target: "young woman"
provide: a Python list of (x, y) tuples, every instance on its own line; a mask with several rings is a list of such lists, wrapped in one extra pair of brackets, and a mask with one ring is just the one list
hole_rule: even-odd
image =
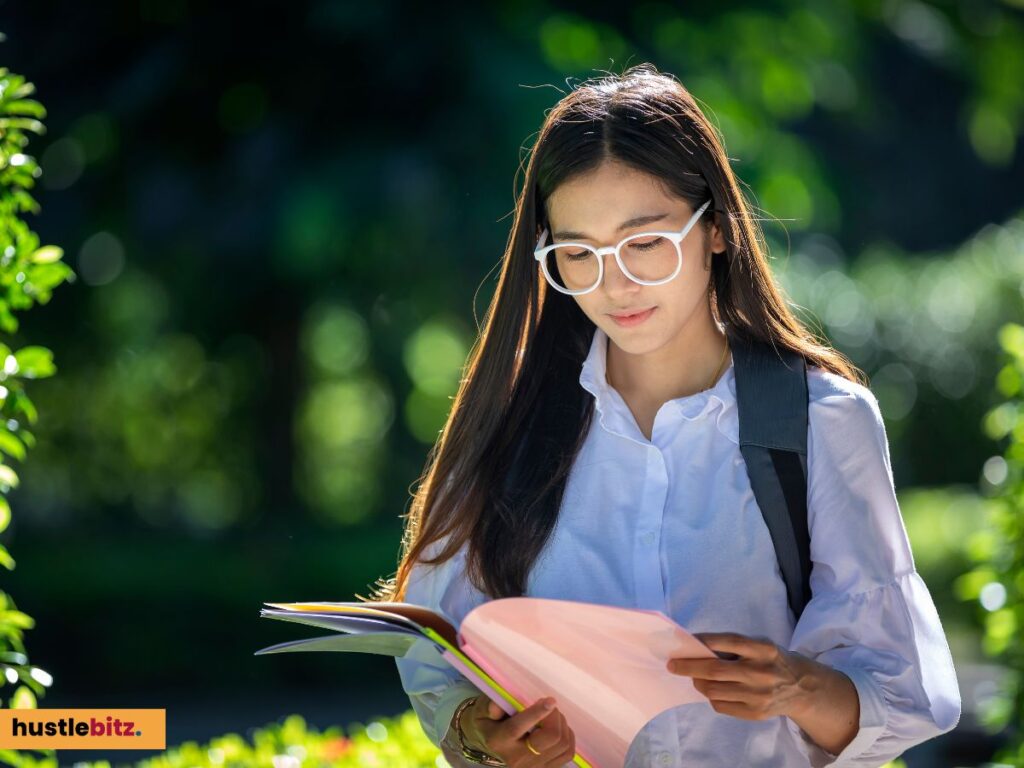
[[(433, 450), (408, 516), (397, 576), (379, 584), (374, 599), (404, 600), (438, 609), (456, 625), (483, 600), (524, 595), (659, 610), (698, 636), (722, 658), (672, 662), (665, 673), (689, 675), (710, 705), (684, 705), (664, 712), (644, 727), (629, 749), (629, 768), (672, 766), (879, 766), (913, 745), (952, 729), (960, 718), (960, 697), (954, 667), (934, 603), (916, 569), (894, 492), (887, 438), (877, 402), (858, 369), (799, 323), (772, 279), (760, 235), (715, 130), (678, 80), (645, 64), (574, 87), (547, 115), (529, 161), (497, 290), (445, 428)], [(811, 541), (811, 600), (795, 622), (771, 538), (755, 499), (739, 446), (735, 378), (727, 331), (799, 353), (808, 365), (807, 517)], [(576, 751), (570, 724), (542, 701), (508, 717), (425, 644), (397, 662), (401, 680), (426, 733), (454, 765), (564, 766)]]

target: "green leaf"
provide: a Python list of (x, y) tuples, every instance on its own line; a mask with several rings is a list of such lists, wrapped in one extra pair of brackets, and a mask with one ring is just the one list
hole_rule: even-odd
[(1007, 397), (1011, 397), (1016, 395), (1022, 390), (1022, 372), (1015, 364), (1007, 364), (1002, 367), (997, 375), (996, 380), (997, 388), (1001, 394)]
[(53, 375), (56, 371), (56, 367), (53, 362), (51, 349), (40, 346), (27, 346), (13, 353), (18, 365), (18, 375), (27, 378), (44, 378)]
[(982, 421), (983, 430), (992, 440), (1000, 440), (1012, 431), (1020, 418), (1016, 405), (1012, 402), (1004, 402), (986, 412)]
[(30, 616), (20, 611), (12, 610), (0, 612), (0, 624), (5, 624), (17, 627), (21, 629), (32, 629), (35, 625), (34, 619)]
[(26, 454), (26, 450), (24, 444), (11, 432), (4, 427), (0, 426), (0, 449), (20, 461), (24, 461)]
[(8, 570), (13, 571), (16, 566), (16, 562), (4, 545), (0, 545), (0, 564)]
[(1024, 357), (1024, 326), (1014, 323), (1007, 323), (998, 329), (998, 339), (1002, 348), (1018, 359)]
[(17, 118), (0, 118), (0, 129), (8, 131), (14, 129), (19, 129), (31, 131), (38, 134), (45, 134), (45, 127), (39, 120), (28, 118)]
[(9, 466), (4, 464), (0, 464), (0, 485), (6, 486), (9, 488), (17, 487), (19, 483), (19, 478), (16, 472)]
[(60, 260), (63, 256), (63, 249), (52, 245), (44, 246), (38, 249), (31, 255), (30, 259), (37, 264), (42, 264), (55, 262)]
[(36, 444), (36, 439), (33, 433), (26, 429), (22, 428), (17, 431), (16, 435), (26, 447), (28, 449), (34, 448)]
[[(22, 392), (13, 392), (14, 403), (13, 408), (15, 412), (20, 413), (25, 416), (30, 424), (36, 424), (38, 417), (38, 413), (36, 408), (29, 397)], [(26, 444), (29, 441), (25, 440)]]
[(10, 700), (10, 709), (37, 709), (37, 703), (35, 695), (27, 686), (23, 685), (18, 687), (14, 695)]
[(73, 277), (74, 273), (68, 265), (59, 261), (49, 263), (39, 264), (29, 269), (25, 288), (26, 292), (30, 290), (37, 293), (46, 292)]
[(9, 525), (11, 518), (11, 509), (9, 503), (5, 496), (0, 496), (0, 532), (6, 530)]
[(46, 111), (42, 104), (37, 101), (30, 99), (18, 99), (7, 103), (4, 110), (9, 114), (15, 114), (28, 115), (42, 120), (46, 115)]
[(40, 207), (37, 202), (30, 194), (22, 189), (18, 189), (11, 193), (18, 205), (18, 209), (24, 212), (39, 213)]
[(10, 334), (16, 332), (18, 328), (18, 321), (10, 311), (6, 301), (0, 304), (0, 330)]

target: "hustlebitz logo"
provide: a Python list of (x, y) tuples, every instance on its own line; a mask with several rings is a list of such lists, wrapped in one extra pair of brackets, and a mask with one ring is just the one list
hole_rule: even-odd
[(0, 749), (120, 749), (141, 750), (166, 748), (166, 708), (63, 708), (59, 709), (0, 709)]
[(101, 722), (94, 718), (89, 718), (88, 722), (82, 721), (77, 721), (73, 718), (62, 718), (56, 721), (40, 722), (36, 721), (22, 722), (16, 715), (12, 721), (12, 736), (113, 736), (136, 737), (142, 736), (142, 731), (135, 728), (135, 723), (131, 721), (124, 721), (108, 716), (105, 722)]

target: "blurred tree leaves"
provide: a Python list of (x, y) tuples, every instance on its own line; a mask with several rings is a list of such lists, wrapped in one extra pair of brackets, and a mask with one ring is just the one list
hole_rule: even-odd
[[(450, 405), (460, 371), (458, 352), (469, 348), (471, 291), (485, 303), (506, 233), (507, 183), (518, 159), (512, 149), (533, 133), (559, 89), (531, 85), (585, 77), (647, 58), (681, 78), (715, 122), (764, 226), (776, 267), (813, 325), (820, 325), (877, 380), (904, 482), (968, 481), (988, 448), (979, 434), (950, 452), (985, 409), (993, 327), (1016, 311), (1006, 298), (1019, 294), (1017, 267), (986, 262), (977, 252), (1017, 242), (1010, 204), (959, 208), (955, 194), (938, 201), (907, 190), (930, 187), (932, 174), (978, 173), (964, 163), (1007, 168), (1006, 137), (1020, 134), (1019, 56), (1020, 14), (1007, 7), (864, 0), (845, 4), (681, 9), (662, 3), (575, 12), (537, 4), (468, 12), (449, 48), (479, 55), (475, 67), (456, 66), (417, 34), (429, 21), (413, 9), (352, 14), (318, 1), (295, 8), (273, 48), (229, 36), (226, 49), (192, 46), (231, 21), (216, 11), (155, 20), (161, 36), (144, 43), (147, 55), (120, 63), (135, 79), (106, 89), (65, 119), (66, 130), (47, 149), (47, 169), (55, 180), (83, 177), (65, 196), (83, 196), (75, 226), (80, 272), (90, 289), (68, 306), (64, 380), (40, 394), (50, 412), (45, 440), (22, 488), (42, 526), (133, 517), (144, 526), (181, 526), (202, 536), (256, 523), (265, 514), (320, 526), (378, 522), (391, 528)], [(350, 82), (350, 99), (322, 97), (335, 86), (331, 55), (358, 62), (398, 34), (405, 41), (395, 59)], [(934, 223), (933, 239), (978, 227), (979, 217), (1005, 233), (920, 253), (898, 243)], [(390, 95), (355, 121), (350, 106), (380, 92)], [(101, 25), (80, 38), (78, 56), (105, 36)], [(208, 122), (180, 119), (206, 103)], [(413, 75), (399, 65), (405, 56), (423, 65)], [(933, 418), (956, 402), (956, 420)], [(926, 147), (949, 147), (943, 164)], [(951, 110), (948, 121), (927, 118), (936, 109)]]
[(318, 303), (307, 310), (299, 341), (306, 360), (308, 387), (300, 403), (295, 425), (295, 437), (298, 448), (296, 479), (299, 492), (319, 519), (329, 524), (355, 524), (369, 519), (380, 499), (378, 483), (381, 465), (387, 460), (387, 435), (394, 419), (393, 395), (387, 382), (374, 369), (370, 335), (366, 322), (358, 312), (349, 306), (331, 303)]

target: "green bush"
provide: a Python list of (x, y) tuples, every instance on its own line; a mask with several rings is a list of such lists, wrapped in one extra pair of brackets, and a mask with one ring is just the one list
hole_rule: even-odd
[(1021, 672), (1024, 668), (1024, 643), (1020, 634), (1024, 623), (1024, 326), (1010, 322), (999, 330), (999, 343), (1007, 358), (996, 379), (997, 388), (1003, 400), (987, 413), (983, 427), (990, 438), (1007, 443), (1003, 455), (989, 460), (984, 471), (986, 480), (993, 490), (990, 508), (991, 530), (974, 541), (970, 553), (975, 566), (956, 581), (954, 588), (963, 599), (976, 601), (984, 630), (983, 650), (1009, 668), (1008, 683), (983, 714), (984, 721), (993, 731), (1008, 725), (1017, 727), (1009, 733), (1010, 741), (994, 758), (1000, 765), (1024, 766), (1024, 735), (1019, 726), (1024, 720), (1024, 687), (1021, 683)]
[[(49, 302), (52, 290), (75, 275), (63, 261), (61, 248), (43, 244), (22, 218), (22, 214), (38, 212), (38, 205), (30, 193), (41, 172), (35, 159), (26, 153), (30, 133), (42, 134), (45, 111), (40, 103), (30, 98), (35, 88), (22, 77), (0, 67), (0, 334), (16, 334), (19, 323), (13, 312)], [(11, 458), (21, 462), (36, 441), (29, 428), (37, 421), (37, 411), (26, 392), (26, 381), (52, 376), (56, 370), (50, 350), (39, 346), (25, 346), (15, 349), (0, 341), (0, 533), (10, 524), (11, 510), (5, 495), (20, 482), (17, 472), (6, 462)], [(33, 618), (19, 610), (10, 594), (0, 590), (0, 685), (15, 685), (14, 691), (6, 696), (6, 704), (13, 708), (32, 708), (52, 680), (46, 671), (29, 663), (22, 633), (33, 626)], [(0, 565), (12, 571), (16, 562), (5, 547), (0, 545)]]
[[(377, 718), (366, 724), (351, 724), (347, 735), (337, 725), (320, 732), (308, 727), (302, 716), (292, 715), (282, 721), (251, 730), (251, 738), (247, 739), (237, 734), (226, 734), (203, 744), (191, 741), (135, 763), (135, 768), (354, 768), (441, 768), (447, 764), (440, 752), (426, 737), (414, 712), (410, 710), (395, 718)], [(16, 768), (58, 768), (58, 760), (52, 753), (42, 757), (0, 751)], [(85, 763), (76, 763), (76, 768), (109, 768), (122, 765), (114, 757)]]

